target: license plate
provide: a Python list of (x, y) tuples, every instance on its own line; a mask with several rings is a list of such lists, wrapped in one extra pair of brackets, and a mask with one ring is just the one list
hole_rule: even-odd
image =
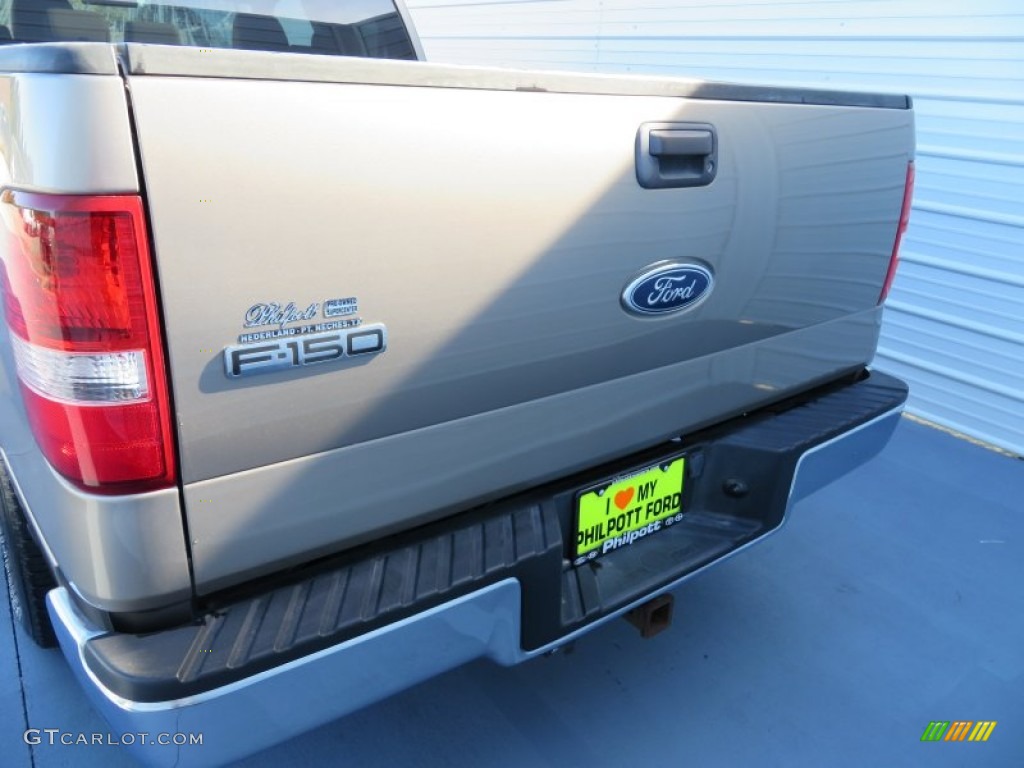
[(578, 565), (639, 541), (658, 532), (682, 519), (682, 496), (685, 472), (685, 457), (675, 457), (657, 465), (641, 469), (579, 493), (576, 499), (576, 546), (574, 563)]

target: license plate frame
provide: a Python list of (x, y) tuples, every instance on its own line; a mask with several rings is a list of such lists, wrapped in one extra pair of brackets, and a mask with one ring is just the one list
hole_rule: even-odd
[[(687, 453), (675, 454), (588, 486), (578, 491), (573, 498), (572, 561), (578, 566), (632, 545), (681, 521), (685, 513), (683, 502), (686, 485)], [(659, 490), (658, 482), (666, 480)]]

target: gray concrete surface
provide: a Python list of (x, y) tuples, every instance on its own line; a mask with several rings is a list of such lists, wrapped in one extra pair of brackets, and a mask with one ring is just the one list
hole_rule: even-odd
[[(802, 502), (779, 535), (691, 581), (677, 593), (675, 625), (657, 638), (645, 642), (624, 622), (613, 622), (579, 641), (573, 654), (544, 658), (508, 671), (482, 662), (462, 668), (243, 762), (249, 768), (302, 764), (308, 766), (473, 766), (1017, 766), (1024, 765), (1024, 461), (1003, 456), (905, 419), (886, 451), (857, 472)], [(92, 733), (108, 730), (81, 693), (58, 652), (41, 652), (12, 629), (5, 601), (0, 603), (0, 766), (131, 766), (123, 747), (24, 745), (25, 727)], [(999, 722), (987, 743), (921, 743), (920, 738), (930, 720), (994, 720)]]

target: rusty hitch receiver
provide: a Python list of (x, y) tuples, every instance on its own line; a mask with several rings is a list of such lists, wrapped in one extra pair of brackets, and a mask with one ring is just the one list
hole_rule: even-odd
[(644, 639), (651, 638), (669, 627), (672, 620), (674, 599), (672, 594), (663, 594), (633, 609), (625, 614), (624, 618), (637, 628)]

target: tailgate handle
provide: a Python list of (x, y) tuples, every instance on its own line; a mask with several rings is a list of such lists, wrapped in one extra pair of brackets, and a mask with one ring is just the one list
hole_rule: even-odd
[(652, 189), (704, 186), (712, 182), (717, 171), (717, 135), (713, 125), (701, 123), (651, 123), (643, 123), (638, 130), (636, 141), (636, 173), (638, 182), (643, 188)]
[(712, 135), (710, 131), (683, 130), (651, 130), (650, 135), (650, 153), (658, 157), (695, 155), (706, 156), (712, 153), (713, 145)]

